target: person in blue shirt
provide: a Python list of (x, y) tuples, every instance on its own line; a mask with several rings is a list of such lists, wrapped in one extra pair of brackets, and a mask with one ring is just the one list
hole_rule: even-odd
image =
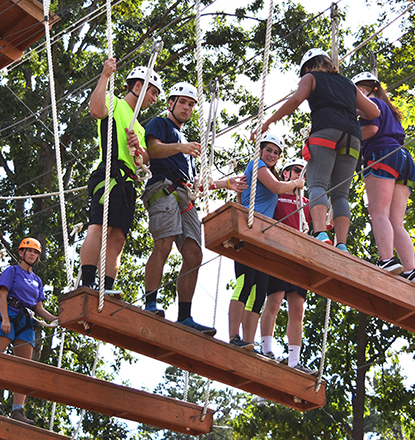
[[(249, 317), (244, 323), (244, 333), (255, 335), (255, 329), (257, 324), (260, 311), (265, 300), (265, 296), (268, 284), (268, 275), (252, 268), (235, 261), (236, 287), (229, 305), (229, 333), (230, 343), (239, 347), (250, 350), (254, 347), (253, 340), (247, 340), (241, 339), (239, 332), (246, 304), (252, 289), (255, 299), (252, 306), (252, 312)], [(304, 179), (300, 178), (285, 182), (281, 182), (275, 166), (283, 151), (285, 145), (276, 135), (268, 134), (263, 137), (260, 142), (261, 156), (258, 165), (258, 176), (254, 209), (255, 211), (272, 218), (278, 201), (278, 195), (304, 186)], [(252, 176), (254, 161), (248, 163), (245, 172), (247, 187), (238, 198), (242, 206), (249, 207), (252, 182)]]
[[(3, 352), (13, 342), (14, 355), (27, 359), (32, 359), (35, 338), (34, 323), (26, 308), (32, 309), (37, 315), (46, 320), (57, 322), (58, 318), (47, 311), (42, 307), (45, 299), (42, 280), (31, 269), (37, 261), (41, 252), (41, 246), (39, 241), (33, 238), (25, 238), (20, 244), (18, 252), (20, 259), (19, 264), (7, 267), (0, 277), (0, 317), (1, 321), (0, 338), (0, 351)], [(33, 425), (33, 421), (27, 418), (24, 413), (25, 395), (15, 392), (13, 398), (13, 403), (11, 417), (19, 421)]]
[[(411, 281), (415, 281), (415, 273), (414, 248), (410, 237), (404, 226), (404, 218), (406, 211), (408, 199), (414, 186), (415, 176), (415, 166), (413, 158), (407, 149), (400, 147), (404, 144), (405, 134), (401, 124), (402, 114), (390, 101), (385, 91), (376, 77), (368, 72), (362, 72), (355, 76), (352, 80), (359, 89), (377, 105), (380, 110), (380, 115), (376, 118), (371, 120), (360, 117), (363, 141), (362, 149), (365, 167), (375, 164), (364, 172), (365, 189), (367, 194), (369, 215), (380, 258), (377, 263), (379, 267), (398, 274), (403, 271), (403, 276)], [(400, 260), (394, 256), (394, 247), (398, 253)], [(376, 160), (384, 159), (375, 165)], [(387, 157), (390, 152), (395, 152)]]
[[(176, 287), (178, 296), (178, 322), (211, 336), (216, 334), (216, 329), (196, 323), (191, 316), (191, 308), (198, 275), (198, 269), (202, 261), (201, 223), (187, 186), (193, 185), (195, 178), (195, 158), (200, 157), (200, 144), (196, 142), (188, 142), (181, 131), (183, 124), (189, 120), (197, 102), (197, 89), (184, 81), (173, 85), (168, 98), (169, 112), (167, 117), (156, 117), (146, 125), (146, 141), (150, 158), (150, 170), (152, 175), (141, 198), (148, 212), (149, 220), (149, 230), (154, 240), (154, 247), (145, 269), (146, 310), (164, 317), (164, 310), (157, 308), (157, 294), (162, 280), (163, 268), (171, 251), (174, 242), (182, 256), (183, 261)], [(238, 177), (233, 177), (228, 179), (215, 181), (210, 189), (223, 188), (237, 190)]]

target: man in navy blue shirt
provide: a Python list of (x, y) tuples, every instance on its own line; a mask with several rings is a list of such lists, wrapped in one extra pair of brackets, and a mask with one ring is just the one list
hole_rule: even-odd
[(202, 261), (201, 238), (201, 223), (185, 185), (194, 182), (195, 172), (194, 159), (200, 156), (200, 144), (196, 142), (187, 142), (181, 131), (183, 124), (189, 120), (197, 101), (197, 92), (195, 87), (182, 81), (172, 87), (168, 99), (169, 113), (166, 118), (156, 117), (146, 125), (146, 142), (150, 159), (150, 167), (153, 177), (149, 180), (142, 198), (149, 214), (149, 228), (154, 240), (154, 248), (146, 266), (145, 274), (146, 310), (164, 317), (164, 311), (157, 308), (156, 301), (157, 291), (160, 286), (164, 267), (174, 242), (182, 255), (183, 261), (176, 287), (179, 301), (178, 322), (212, 336), (216, 333), (216, 329), (196, 323), (191, 316), (191, 305), (196, 285), (199, 267)]

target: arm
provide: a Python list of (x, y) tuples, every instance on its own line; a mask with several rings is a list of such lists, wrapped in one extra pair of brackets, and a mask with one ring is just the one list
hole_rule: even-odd
[(195, 157), (200, 157), (200, 144), (195, 142), (185, 143), (178, 143), (166, 144), (157, 139), (153, 135), (149, 135), (146, 139), (149, 157), (155, 159), (159, 159), (169, 157), (174, 155), (178, 153), (189, 154)]
[(378, 126), (372, 124), (370, 125), (362, 126), (361, 128), (363, 141), (375, 135), (378, 131)]
[(371, 100), (364, 95), (357, 87), (356, 90), (356, 102), (357, 114), (367, 120), (372, 120), (380, 116), (380, 111), (376, 104)]
[(89, 107), (90, 114), (97, 119), (104, 119), (108, 114), (108, 110), (106, 106), (106, 93), (109, 79), (113, 73), (116, 69), (116, 61), (113, 57), (105, 61), (102, 73), (96, 87), (93, 92), (91, 96)]
[[(295, 93), (269, 118), (265, 121), (262, 127), (262, 133), (268, 130), (271, 123), (274, 123), (286, 116), (290, 114), (298, 108), (311, 94), (315, 88), (315, 80), (314, 76), (310, 74), (306, 74), (301, 80), (297, 89)], [(254, 140), (255, 136), (255, 133), (251, 133), (251, 140)]]
[(58, 317), (53, 315), (47, 311), (43, 308), (43, 304), (40, 300), (33, 308), (36, 314), (42, 318), (48, 321), (53, 321), (58, 319)]
[(303, 188), (304, 184), (304, 178), (292, 180), (287, 182), (283, 182), (276, 179), (276, 178), (267, 167), (261, 167), (258, 171), (258, 180), (264, 185), (271, 191), (275, 194), (282, 194), (286, 192), (292, 191), (296, 188)]
[(211, 189), (227, 189), (235, 191), (239, 193), (243, 192), (247, 187), (246, 180), (243, 180), (245, 176), (235, 176), (228, 179), (225, 179), (214, 181)]
[(8, 290), (5, 286), (1, 286), (0, 289), (0, 314), (2, 319), (1, 326), (1, 330), (2, 330), (4, 334), (9, 334), (10, 330), (10, 322), (8, 312), (7, 298), (8, 294)]

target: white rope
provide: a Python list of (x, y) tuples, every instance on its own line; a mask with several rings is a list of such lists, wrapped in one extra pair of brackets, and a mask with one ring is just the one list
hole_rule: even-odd
[[(52, 197), (53, 196), (60, 195), (60, 192), (55, 192), (51, 193), (48, 193), (31, 195), (17, 196), (0, 196), (0, 200), (22, 200), (40, 198)], [(62, 192), (65, 194), (88, 189), (86, 185), (82, 187), (65, 190)]]
[(258, 166), (260, 155), (260, 138), (262, 127), (262, 122), (264, 111), (265, 89), (267, 72), (268, 70), (269, 52), (271, 36), (273, 12), (274, 8), (273, 4), (273, 0), (270, 0), (269, 7), (269, 13), (267, 21), (264, 53), (263, 60), (262, 83), (261, 94), (258, 115), (258, 124), (256, 129), (255, 144), (255, 150), (251, 188), (249, 209), (247, 225), (250, 229), (253, 223), (256, 193)]
[[(102, 311), (104, 304), (104, 288), (106, 265), (106, 255), (108, 228), (109, 198), (110, 177), (111, 167), (112, 141), (113, 119), (114, 84), (114, 74), (112, 74), (110, 78), (109, 97), (108, 122), (107, 143), (106, 168), (105, 178), (104, 197), (103, 218), (101, 244), (101, 257), (99, 275), (100, 280), (99, 287), (99, 297), (98, 312)], [(108, 58), (113, 58), (112, 32), (111, 9), (111, 0), (106, 0), (107, 26), (108, 54)]]
[[(62, 331), (61, 336), (60, 348), (57, 366), (59, 368), (61, 368), (62, 362), (63, 353), (65, 338), (65, 333), (63, 332)], [(53, 402), (51, 412), (51, 416), (49, 428), (50, 431), (53, 431), (53, 427), (54, 423), (56, 408), (56, 402)]]
[[(98, 341), (96, 352), (93, 365), (91, 372), (91, 377), (95, 377), (96, 368), (98, 361), (99, 356), (99, 352), (101, 345), (101, 341)], [(71, 440), (77, 439), (84, 417), (86, 410), (82, 409), (80, 416), (80, 417), (76, 430), (74, 434), (71, 438)]]
[(196, 0), (196, 39), (197, 71), (198, 91), (199, 113), (199, 129), (201, 144), (201, 170), (200, 168), (202, 184), (204, 189), (202, 197), (207, 212), (209, 212), (208, 199), (208, 192), (209, 186), (207, 164), (207, 144), (205, 134), (204, 106), (203, 83), (203, 63), (201, 51), (202, 47), (200, 18), (201, 18), (200, 6), (201, 0)]
[[(45, 20), (44, 22), (45, 30), (49, 76), (52, 113), (53, 124), (54, 130), (55, 150), (57, 168), (59, 189), (60, 205), (62, 224), (64, 250), (65, 254), (65, 264), (68, 269), (70, 268), (69, 245), (66, 217), (65, 199), (64, 195), (63, 178), (59, 134), (56, 100), (54, 76), (52, 55), (50, 38), (49, 21), (49, 16), (50, 0), (45, 0), (43, 4)], [(72, 278), (67, 270), (67, 283), (69, 290), (71, 290), (72, 284)]]
[[(303, 196), (304, 190), (299, 188), (297, 188), (295, 192), (296, 196), (296, 205), (298, 210), (299, 208), (298, 214), (299, 212), (299, 221), (300, 231), (306, 233), (308, 233), (309, 229), (309, 226), (305, 216), (303, 205)], [(307, 163), (303, 168), (300, 174), (300, 178), (304, 178), (306, 171)]]
[(318, 393), (319, 390), (321, 385), (323, 372), (324, 370), (325, 357), (327, 341), (328, 328), (330, 317), (331, 299), (327, 299), (326, 308), (325, 322), (324, 326), (324, 330), (322, 346), (322, 355), (321, 357), (319, 371), (316, 384), (315, 387), (315, 393)]
[(189, 371), (185, 370), (184, 373), (184, 385), (183, 400), (187, 402), (188, 401), (188, 397), (189, 379)]

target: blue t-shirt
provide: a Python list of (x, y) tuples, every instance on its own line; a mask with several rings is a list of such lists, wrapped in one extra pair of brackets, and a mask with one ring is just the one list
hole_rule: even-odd
[(376, 134), (363, 142), (362, 146), (363, 156), (369, 157), (371, 153), (377, 150), (389, 148), (397, 148), (402, 145), (403, 145), (405, 137), (405, 133), (401, 124), (394, 116), (392, 112), (384, 101), (376, 98), (370, 98), (378, 107), (380, 111), (380, 115), (378, 118), (371, 120), (367, 120), (363, 118), (359, 119), (361, 127), (368, 125), (374, 125), (378, 127), (378, 130)]
[[(172, 177), (183, 179), (190, 182), (194, 182), (195, 170), (194, 158), (188, 154), (178, 153), (168, 157), (160, 159), (150, 159), (150, 170), (154, 176), (149, 180), (147, 186), (165, 178), (172, 180)], [(178, 126), (169, 118), (156, 117), (149, 122), (145, 128), (146, 140), (149, 135), (153, 136), (157, 139), (166, 144), (181, 143), (188, 143)]]
[[(262, 214), (272, 218), (278, 201), (278, 195), (269, 190), (269, 189), (258, 180), (257, 179), (257, 184), (255, 202), (254, 210)], [(242, 192), (241, 197), (241, 202), (244, 207), (249, 207), (251, 188), (252, 181), (253, 167), (254, 161), (250, 161), (245, 170), (244, 174), (246, 175), (248, 188)], [(258, 166), (258, 170), (263, 167), (267, 167), (267, 165), (259, 158)]]
[(34, 271), (28, 272), (17, 265), (7, 267), (5, 271), (0, 276), (0, 286), (5, 286), (8, 291), (8, 295), (20, 301), (23, 305), (31, 308), (40, 302), (45, 300), (45, 297), (43, 289), (43, 284), (39, 276), (32, 272)]

